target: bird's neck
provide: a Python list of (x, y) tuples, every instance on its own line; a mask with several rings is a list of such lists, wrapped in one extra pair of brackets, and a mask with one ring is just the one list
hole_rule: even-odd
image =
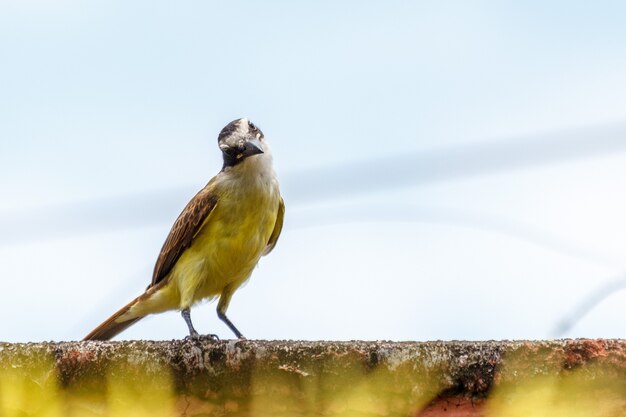
[(271, 153), (268, 152), (248, 157), (236, 164), (231, 166), (225, 166), (222, 171), (231, 178), (246, 181), (270, 181), (275, 179), (275, 173), (272, 164), (272, 157)]

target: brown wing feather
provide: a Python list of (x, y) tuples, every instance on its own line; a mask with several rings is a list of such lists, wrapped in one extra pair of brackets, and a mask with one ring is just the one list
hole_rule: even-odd
[(280, 200), (276, 221), (273, 231), (270, 237), (266, 247), (262, 255), (266, 255), (271, 252), (274, 248), (277, 242), (282, 230), (285, 210), (285, 206), (284, 201), (281, 196)]
[(155, 285), (161, 281), (168, 275), (183, 252), (186, 249), (191, 245), (193, 239), (200, 229), (206, 219), (217, 203), (217, 197), (214, 192), (214, 181), (212, 180), (200, 191), (195, 195), (183, 210), (175, 222), (167, 238), (164, 243), (155, 265), (151, 286)]

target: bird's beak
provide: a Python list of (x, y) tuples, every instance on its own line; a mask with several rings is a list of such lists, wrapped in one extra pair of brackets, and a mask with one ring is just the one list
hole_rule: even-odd
[(259, 140), (255, 138), (251, 138), (244, 143), (243, 149), (240, 155), (245, 156), (250, 156), (263, 153), (262, 145)]

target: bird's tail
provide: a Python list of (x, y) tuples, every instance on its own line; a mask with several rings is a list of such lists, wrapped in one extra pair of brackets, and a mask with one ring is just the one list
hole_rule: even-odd
[(124, 321), (118, 322), (117, 320), (123, 315), (129, 311), (130, 309), (143, 295), (133, 300), (110, 317), (94, 329), (88, 335), (84, 337), (83, 341), (92, 340), (108, 340), (114, 337), (141, 319), (146, 316), (135, 317)]

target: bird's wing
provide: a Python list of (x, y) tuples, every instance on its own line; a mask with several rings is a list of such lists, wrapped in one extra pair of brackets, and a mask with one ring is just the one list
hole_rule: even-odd
[(277, 216), (273, 231), (270, 237), (266, 247), (262, 255), (266, 255), (272, 251), (276, 244), (280, 235), (282, 230), (285, 210), (285, 206), (284, 201), (281, 196), (280, 199)]
[(214, 190), (216, 183), (212, 180), (200, 191), (195, 195), (183, 210), (175, 222), (167, 238), (164, 243), (155, 265), (151, 286), (153, 286), (161, 281), (170, 273), (180, 256), (191, 244), (194, 238), (200, 230), (205, 221), (216, 205), (218, 200)]

